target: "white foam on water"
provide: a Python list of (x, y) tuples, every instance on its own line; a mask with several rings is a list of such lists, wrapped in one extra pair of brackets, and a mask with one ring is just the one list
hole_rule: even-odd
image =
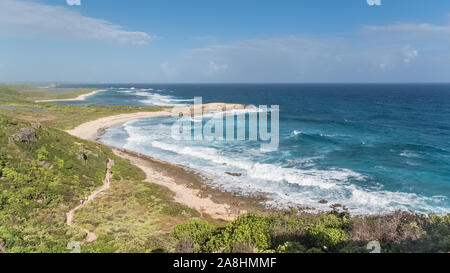
[(400, 154), (400, 156), (410, 158), (417, 158), (421, 156), (419, 155), (418, 154), (408, 150), (404, 150), (406, 151), (402, 151)]
[[(239, 153), (233, 153), (219, 147), (212, 147), (205, 143), (177, 142), (170, 138), (170, 124), (161, 122), (142, 123), (134, 121), (126, 124), (122, 127), (128, 134), (128, 138), (122, 147), (136, 151), (170, 162), (190, 167), (200, 171), (203, 175), (212, 179), (212, 186), (245, 195), (251, 195), (255, 193), (266, 193), (272, 200), (266, 203), (272, 206), (282, 208), (299, 205), (303, 206), (314, 207), (320, 210), (330, 210), (330, 204), (338, 203), (348, 208), (350, 213), (357, 214), (370, 214), (391, 212), (397, 210), (405, 210), (412, 209), (425, 212), (448, 213), (450, 208), (438, 205), (447, 197), (440, 196), (426, 197), (414, 193), (398, 192), (384, 190), (382, 186), (378, 188), (364, 186), (365, 181), (371, 179), (351, 170), (339, 168), (329, 169), (317, 169), (313, 161), (319, 157), (300, 159), (293, 159), (299, 162), (308, 162), (307, 166), (300, 164), (301, 168), (288, 167), (281, 165), (256, 162), (257, 156), (250, 152), (255, 148), (243, 146)], [(229, 176), (226, 172), (241, 173), (240, 177)], [(319, 204), (322, 199), (328, 200), (328, 204)], [(258, 157), (265, 157), (258, 153)]]
[(158, 93), (148, 92), (154, 89), (141, 89), (133, 93), (137, 96), (143, 97), (146, 98), (139, 101), (147, 105), (164, 106), (185, 105), (189, 102), (193, 102), (193, 99), (181, 99), (168, 95), (163, 95)]

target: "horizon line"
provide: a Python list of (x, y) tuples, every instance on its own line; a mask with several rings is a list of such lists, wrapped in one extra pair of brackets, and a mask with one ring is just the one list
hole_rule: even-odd
[(89, 82), (51, 81), (22, 81), (4, 82), (0, 81), (0, 85), (5, 85), (12, 84), (10, 85), (19, 84), (43, 84), (66, 85), (72, 84), (87, 85), (102, 85), (109, 84), (114, 85), (137, 84), (183, 84), (217, 84), (317, 84), (315, 85), (324, 84), (450, 84), (450, 80), (449, 82)]

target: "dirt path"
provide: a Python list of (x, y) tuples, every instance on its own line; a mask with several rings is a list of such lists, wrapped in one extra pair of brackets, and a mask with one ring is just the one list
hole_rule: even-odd
[(107, 168), (105, 178), (101, 187), (95, 190), (79, 205), (67, 213), (66, 216), (67, 221), (66, 222), (68, 226), (81, 229), (86, 233), (85, 243), (90, 243), (94, 242), (97, 238), (96, 234), (84, 228), (78, 226), (74, 224), (74, 216), (75, 212), (83, 207), (89, 202), (93, 200), (95, 198), (102, 192), (110, 187), (110, 181), (112, 177), (111, 167), (115, 164), (113, 160), (109, 160), (107, 164)]

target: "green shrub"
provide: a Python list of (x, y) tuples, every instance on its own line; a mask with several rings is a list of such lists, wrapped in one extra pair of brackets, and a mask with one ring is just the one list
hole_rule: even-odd
[(272, 245), (274, 229), (276, 222), (274, 218), (269, 216), (262, 216), (255, 214), (249, 214), (238, 217), (235, 221), (230, 222), (227, 226), (208, 243), (207, 248), (210, 251), (216, 251), (223, 247), (223, 251), (229, 252), (231, 243), (248, 243), (260, 250), (269, 249)]
[(313, 245), (320, 247), (321, 246), (331, 247), (335, 247), (339, 244), (344, 242), (348, 240), (348, 237), (345, 231), (337, 228), (332, 228), (326, 227), (322, 225), (317, 225), (311, 228), (310, 228), (308, 232)]
[(339, 249), (339, 253), (368, 253), (372, 250), (369, 250), (364, 246), (355, 245), (354, 243), (350, 243), (346, 244)]
[(100, 234), (96, 241), (90, 244), (86, 244), (82, 246), (81, 251), (83, 253), (113, 253), (115, 252), (120, 248), (114, 244), (114, 236), (110, 235), (102, 234)]
[(56, 156), (55, 157), (56, 167), (57, 165), (58, 169), (63, 169), (65, 165), (65, 164), (64, 160), (59, 158)]
[(311, 248), (306, 251), (306, 253), (312, 254), (325, 253), (321, 248), (315, 247), (313, 248)]
[(48, 157), (49, 153), (46, 148), (47, 147), (43, 146), (37, 150), (37, 156), (39, 161), (46, 161)]
[(307, 251), (305, 247), (299, 243), (297, 242), (286, 242), (283, 244), (278, 246), (276, 252), (281, 253), (304, 253)]
[(203, 249), (207, 242), (212, 236), (216, 228), (207, 222), (208, 221), (197, 219), (192, 220), (176, 226), (172, 231), (170, 235), (174, 238), (180, 240), (180, 241), (186, 238), (188, 238), (198, 247)]
[(137, 181), (145, 180), (145, 174), (142, 170), (135, 166), (128, 163), (127, 161), (123, 160), (117, 160), (114, 166), (112, 166), (111, 171), (113, 175), (113, 179), (120, 181), (123, 177), (124, 178)]
[(0, 130), (0, 144), (7, 144), (8, 142), (8, 138), (5, 132), (1, 129)]

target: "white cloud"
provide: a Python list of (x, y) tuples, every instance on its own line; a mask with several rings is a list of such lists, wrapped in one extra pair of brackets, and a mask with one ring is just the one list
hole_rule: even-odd
[(81, 0), (66, 0), (67, 4), (71, 6), (77, 5), (78, 6), (82, 5), (81, 4)]
[(407, 46), (403, 48), (404, 60), (405, 63), (411, 63), (412, 60), (419, 56), (418, 51), (419, 50), (412, 49), (410, 45)]
[[(398, 35), (385, 31), (381, 31), (375, 35), (365, 32), (359, 32), (354, 36), (333, 39), (290, 36), (261, 39), (242, 40), (234, 43), (213, 45), (188, 51), (187, 60), (182, 62), (190, 65), (179, 71), (181, 75), (200, 81), (206, 77), (209, 81), (264, 82), (375, 82), (444, 81), (450, 77), (449, 70), (444, 68), (450, 66), (450, 48), (441, 42), (443, 35), (439, 35), (433, 32), (425, 37), (407, 32), (403, 35)], [(434, 67), (438, 72), (430, 73), (429, 67)], [(211, 73), (218, 70), (221, 73)]]
[(209, 66), (210, 69), (214, 72), (219, 72), (219, 71), (228, 69), (228, 65), (226, 64), (217, 65), (215, 61), (210, 61)]
[[(360, 74), (371, 69), (378, 69), (380, 56), (378, 52), (367, 53), (364, 47), (355, 46), (350, 42), (338, 40), (317, 39), (289, 36), (266, 39), (258, 39), (246, 40), (231, 44), (214, 45), (189, 51), (189, 63), (198, 65), (197, 71), (204, 71), (201, 67), (209, 67), (205, 74), (212, 80), (220, 81), (229, 79), (233, 81), (321, 81), (325, 80), (334, 81), (349, 80), (348, 72), (356, 68), (361, 70), (355, 73)], [(347, 74), (345, 80), (343, 74)]]
[(146, 44), (154, 37), (144, 32), (124, 30), (121, 26), (112, 23), (105, 20), (84, 16), (65, 7), (54, 6), (16, 0), (0, 0), (0, 28), (2, 32), (18, 34), (16, 33), (63, 38), (98, 40), (141, 45)]

